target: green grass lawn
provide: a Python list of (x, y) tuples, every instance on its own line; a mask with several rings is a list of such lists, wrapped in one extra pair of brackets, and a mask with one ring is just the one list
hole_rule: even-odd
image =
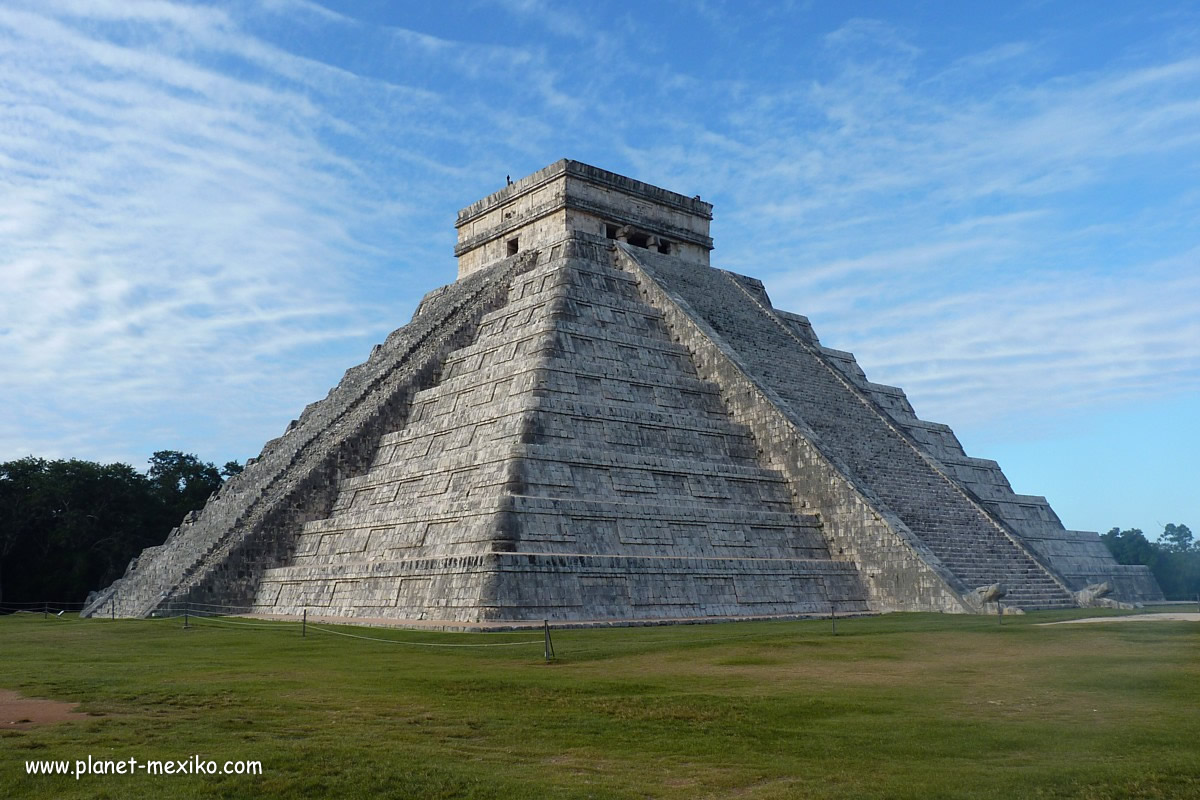
[[(44, 620), (36, 615), (0, 618), (0, 688), (80, 703), (90, 720), (0, 733), (0, 798), (273, 797), (673, 798), (1200, 797), (1200, 623), (1135, 623), (1043, 627), (1033, 624), (1096, 612), (1049, 612), (1004, 619), (912, 613), (839, 621), (835, 637), (828, 621), (773, 622), (554, 632), (557, 661), (545, 664), (541, 647), (435, 648), (353, 639), (281, 624), (241, 627), (209, 621), (185, 631), (179, 621)], [(87, 759), (260, 759), (262, 776), (25, 776), (29, 759)], [(355, 634), (413, 642), (472, 644), (538, 639), (539, 634), (466, 634), (339, 628)]]

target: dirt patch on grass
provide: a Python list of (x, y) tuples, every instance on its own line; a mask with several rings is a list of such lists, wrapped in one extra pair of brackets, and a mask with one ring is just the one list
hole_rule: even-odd
[(23, 730), (38, 726), (70, 721), (78, 721), (88, 718), (88, 714), (75, 711), (77, 704), (51, 700), (26, 697), (15, 691), (0, 689), (0, 730)]

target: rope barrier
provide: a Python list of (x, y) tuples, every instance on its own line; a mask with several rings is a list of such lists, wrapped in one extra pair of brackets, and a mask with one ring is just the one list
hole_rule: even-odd
[(675, 637), (615, 642), (602, 646), (591, 644), (581, 649), (571, 648), (568, 655), (572, 656), (611, 652), (618, 649), (624, 650), (635, 649), (645, 645), (675, 645), (684, 646), (696, 644), (728, 642), (759, 638), (775, 638), (793, 636), (797, 633), (793, 631), (776, 630), (717, 637), (687, 638), (683, 636)]
[[(184, 620), (184, 627), (206, 625), (216, 628), (241, 628), (280, 631), (291, 633), (308, 628), (324, 634), (360, 640), (415, 647), (471, 649), (546, 645), (547, 661), (553, 656), (546, 637), (485, 643), (412, 641), (351, 633), (326, 626), (333, 623), (278, 619), (247, 621), (228, 619), (234, 615), (252, 611), (252, 607), (189, 602), (171, 605), (152, 616), (140, 619), (149, 621)], [(632, 638), (619, 641), (603, 642), (603, 635), (576, 638), (567, 628), (558, 630), (583, 646), (578, 649), (569, 646), (567, 656), (619, 655), (642, 649), (651, 649), (661, 646), (687, 646), (795, 636), (801, 632), (789, 626), (743, 634), (720, 636), (690, 637), (682, 633), (645, 639)], [(0, 604), (0, 612), (48, 616), (52, 614), (58, 621), (90, 622), (75, 615), (84, 604), (36, 602)], [(534, 630), (488, 632), (487, 637), (534, 635)], [(457, 631), (431, 629), (422, 632), (435, 635), (464, 634)], [(590, 634), (603, 634), (601, 630), (591, 629)], [(235, 611), (231, 615), (222, 611)]]
[(0, 606), (0, 613), (35, 613), (39, 614), (46, 613), (56, 614), (59, 613), (66, 613), (77, 614), (79, 609), (62, 608), (53, 606), (32, 608), (20, 608)]
[[(167, 609), (171, 612), (176, 616), (184, 615), (184, 609), (191, 609), (191, 613), (197, 616), (212, 612), (206, 612), (205, 608), (215, 608), (238, 609), (240, 614), (253, 614), (255, 609), (251, 606), (223, 606), (217, 603), (200, 603), (189, 602)], [(488, 636), (528, 636), (529, 631), (487, 631)], [(438, 633), (443, 634), (462, 633), (462, 631), (439, 631), (429, 627), (426, 633)], [(276, 620), (261, 620), (272, 622), (291, 622), (296, 625), (300, 625), (300, 620), (284, 619)], [(323, 620), (320, 624), (329, 625), (337, 623)], [(233, 614), (215, 614), (219, 616), (233, 616)], [(313, 625), (317, 623), (310, 620), (307, 625)]]
[(253, 607), (246, 605), (231, 605), (204, 603), (189, 601), (180, 605), (189, 608), (194, 608), (198, 607), (226, 609), (233, 610), (237, 609), (244, 613), (251, 611)]
[(36, 614), (41, 615), (45, 613), (56, 615), (62, 613), (74, 612), (78, 610), (56, 608), (52, 606), (47, 607), (44, 609), (40, 607), (36, 608), (7, 608), (0, 605), (0, 611), (15, 614)]
[[(202, 608), (238, 609), (239, 613), (246, 614), (255, 613), (254, 607), (248, 606), (234, 606), (189, 602), (183, 607), (190, 609), (192, 614), (198, 616), (207, 612)], [(512, 636), (529, 635), (529, 631), (503, 631), (487, 632), (489, 636)], [(430, 628), (424, 632), (445, 635), (449, 634), (462, 633), (461, 631), (449, 631)], [(300, 624), (300, 620), (262, 620), (264, 621)], [(309, 620), (308, 625), (321, 624), (337, 624), (324, 621), (320, 623), (315, 623)], [(177, 606), (175, 611), (176, 617), (183, 613)], [(231, 615), (217, 615), (221, 616), (233, 616)]]
[[(189, 623), (203, 622), (201, 623), (212, 623), (218, 626), (226, 625), (228, 626), (243, 627), (293, 632), (294, 629), (288, 628), (280, 627), (280, 623), (272, 623), (264, 624), (239, 622), (214, 616), (206, 616), (193, 614), (189, 616)], [(177, 621), (180, 616), (174, 617)]]
[(54, 609), (44, 612), (40, 610), (25, 609), (21, 609), (10, 612), (5, 612), (12, 616), (21, 615), (27, 615), (38, 618), (53, 619), (56, 623), (61, 624), (65, 623), (72, 624), (88, 622), (86, 620), (80, 619), (77, 615), (66, 610), (58, 611)]
[(526, 640), (515, 642), (503, 642), (482, 644), (415, 642), (357, 635), (325, 628), (310, 622), (308, 628), (324, 633), (357, 639), (412, 646), (459, 648), (477, 648), (522, 646), (532, 644), (543, 644), (543, 639)]

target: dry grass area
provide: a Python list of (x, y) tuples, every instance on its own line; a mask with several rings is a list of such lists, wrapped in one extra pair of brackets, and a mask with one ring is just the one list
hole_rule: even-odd
[[(529, 798), (1052, 797), (1200, 797), (1196, 744), (1200, 732), (1200, 624), (1183, 621), (1136, 625), (1043, 626), (1038, 623), (1095, 615), (1091, 612), (1055, 612), (1005, 619), (909, 614), (839, 621), (836, 637), (828, 621), (773, 622), (556, 632), (557, 661), (544, 664), (540, 646), (443, 648), (427, 644), (501, 644), (529, 636), (341, 629), (388, 641), (353, 639), (280, 623), (251, 626), (209, 621), (184, 631), (178, 621), (82, 621), (0, 618), (5, 663), (0, 686), (34, 696), (79, 702), (86, 721), (0, 733), (0, 797), (320, 797), (333, 796)], [(80, 779), (23, 775), (26, 759), (96, 757), (261, 759), (263, 776), (86, 776)]]

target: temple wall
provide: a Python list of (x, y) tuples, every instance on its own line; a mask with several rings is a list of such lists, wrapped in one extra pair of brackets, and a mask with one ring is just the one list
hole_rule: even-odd
[(822, 516), (824, 534), (834, 558), (857, 564), (860, 576), (868, 589), (870, 606), (877, 611), (971, 611), (962, 596), (970, 587), (965, 586), (887, 510), (870, 502), (870, 490), (856, 483), (810, 443), (813, 438), (780, 410), (783, 404), (753, 378), (740, 363), (740, 358), (684, 299), (644, 266), (648, 260), (660, 266), (666, 262), (627, 247), (618, 263), (639, 278), (639, 287), (649, 303), (661, 311), (674, 337), (692, 352), (701, 376), (722, 387), (722, 397), (735, 420), (751, 429), (767, 460), (787, 477), (798, 500)]
[(1004, 582), (1008, 604), (1030, 609), (1071, 607), (1083, 586), (1109, 580), (1123, 599), (1156, 599), (1162, 596), (1146, 568), (1117, 566), (1095, 534), (1065, 530), (1044, 497), (1015, 494), (996, 462), (968, 457), (950, 427), (918, 418), (902, 389), (870, 382), (850, 353), (822, 346), (807, 318), (774, 309), (761, 281), (709, 268), (709, 203), (563, 159), (458, 212), (459, 280), (426, 294), (409, 324), (395, 331), (321, 400), (311, 404), (160, 546), (145, 549), (122, 578), (91, 599), (85, 612), (141, 617), (181, 601), (252, 607), (262, 613), (489, 625), (547, 620), (573, 624), (789, 616), (876, 611), (980, 612), (979, 587)]

